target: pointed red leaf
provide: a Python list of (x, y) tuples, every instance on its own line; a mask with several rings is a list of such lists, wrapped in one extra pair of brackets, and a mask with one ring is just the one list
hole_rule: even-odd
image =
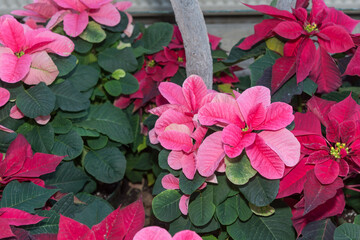
[(182, 88), (178, 85), (174, 83), (170, 82), (162, 82), (159, 86), (159, 90), (162, 95), (165, 99), (169, 101), (170, 104), (175, 104), (185, 106), (187, 106), (187, 103), (184, 97), (182, 90)]
[(11, 208), (0, 208), (0, 218), (5, 220), (7, 221), (9, 225), (18, 226), (35, 224), (41, 221), (46, 218), (37, 215), (33, 215), (22, 210)]
[(202, 99), (206, 96), (207, 92), (207, 89), (205, 84), (201, 77), (196, 75), (191, 75), (184, 81), (182, 90), (186, 101), (192, 112), (196, 113), (201, 106)]
[(303, 28), (298, 22), (294, 21), (284, 21), (280, 23), (272, 30), (282, 37), (288, 39), (292, 40), (296, 39), (301, 36), (303, 31), (305, 30)]
[(66, 33), (68, 35), (72, 37), (77, 37), (78, 36), (84, 31), (88, 24), (88, 14), (85, 10), (84, 12), (78, 13), (69, 13), (64, 16), (63, 24), (64, 26), (64, 30)]
[(227, 102), (221, 103), (217, 102), (213, 102), (206, 104), (199, 110), (198, 117), (199, 122), (203, 125), (209, 126), (214, 125), (218, 125), (225, 126), (229, 124), (244, 125), (239, 108), (234, 98), (232, 102)]
[(0, 54), (0, 77), (2, 81), (9, 83), (15, 83), (21, 81), (26, 75), (29, 72), (32, 59), (30, 55), (26, 54), (18, 58), (16, 55), (8, 53), (2, 53), (4, 54)]
[(233, 124), (231, 124), (224, 128), (222, 132), (222, 141), (225, 143), (224, 148), (226, 155), (230, 157), (230, 158), (234, 158), (240, 155), (245, 147), (247, 147), (251, 145), (255, 141), (256, 135), (255, 133), (248, 133), (242, 132), (242, 129), (237, 126)]
[(315, 165), (314, 171), (315, 175), (322, 185), (323, 184), (330, 184), (334, 182), (337, 178), (339, 175), (340, 168), (339, 167), (339, 163), (333, 160), (333, 159), (329, 159), (326, 161), (322, 162)]
[(288, 57), (284, 56), (276, 60), (275, 64), (273, 66), (272, 70), (272, 74), (271, 89), (273, 93), (276, 91), (286, 82), (295, 74), (296, 70), (296, 57), (294, 56)]
[(35, 239), (38, 240), (57, 240), (57, 234), (51, 234), (43, 233), (45, 234), (40, 234), (34, 235)]
[(340, 102), (335, 104), (331, 107), (331, 109), (328, 114), (329, 118), (335, 120), (339, 123), (341, 123), (346, 120), (360, 120), (360, 105), (357, 104), (355, 100), (351, 97), (351, 93), (347, 98)]
[(0, 217), (0, 239), (10, 238), (11, 237), (15, 237), (14, 233), (12, 231), (8, 222), (4, 219), (1, 219)]
[(59, 240), (67, 240), (71, 239), (84, 240), (96, 240), (94, 233), (87, 226), (76, 221), (70, 218), (68, 218), (60, 214), (59, 230), (57, 238)]
[(314, 96), (307, 102), (307, 106), (310, 111), (316, 115), (316, 116), (321, 122), (325, 127), (327, 127), (329, 119), (328, 114), (330, 110), (330, 108), (337, 102), (333, 101), (328, 101), (315, 96)]
[(296, 20), (295, 16), (293, 15), (289, 12), (285, 10), (280, 10), (274, 7), (267, 5), (255, 5), (243, 4), (246, 5), (248, 7), (253, 9), (262, 13), (273, 17), (276, 18), (288, 20)]
[(330, 25), (325, 27), (320, 30), (320, 33), (326, 35), (330, 40), (331, 41), (325, 40), (323, 40), (320, 36), (318, 39), (320, 46), (324, 48), (327, 52), (332, 53), (341, 53), (346, 51), (354, 47), (355, 47), (354, 43), (348, 31), (343, 28), (343, 27), (336, 25)]
[(14, 17), (7, 15), (1, 23), (0, 28), (0, 38), (4, 46), (8, 47), (15, 53), (17, 53), (23, 51), (26, 43), (26, 39), (24, 33), (24, 29), (23, 27)]
[(331, 160), (331, 158), (329, 152), (329, 148), (327, 152), (327, 150), (322, 150), (316, 151), (309, 155), (307, 162), (307, 164), (320, 164), (326, 161)]
[(342, 83), (340, 71), (333, 59), (327, 52), (324, 48), (320, 47), (316, 50), (315, 59), (316, 64), (314, 64), (309, 76), (314, 82), (318, 84), (317, 93), (328, 93), (337, 89), (341, 86)]
[(96, 11), (92, 12), (89, 14), (94, 20), (102, 25), (110, 26), (114, 26), (118, 24), (120, 22), (121, 18), (119, 12), (113, 4), (109, 3), (99, 7), (101, 8)]
[(299, 49), (298, 50), (296, 62), (296, 69), (297, 83), (299, 83), (303, 81), (309, 74), (315, 62), (315, 55), (316, 49), (315, 45), (311, 39), (309, 38), (305, 38), (300, 45)]
[(307, 158), (303, 158), (294, 168), (292, 168), (290, 172), (280, 180), (280, 184), (278, 193), (277, 198), (281, 198), (289, 196), (297, 193), (301, 193), (304, 187), (304, 186), (306, 179), (306, 173), (310, 170), (314, 168), (314, 167), (315, 166), (306, 164)]
[(295, 126), (292, 132), (295, 136), (306, 135), (313, 134), (321, 136), (322, 135), (321, 130), (321, 124), (318, 118), (310, 111), (306, 112), (308, 113), (301, 113), (297, 112), (294, 114), (295, 118), (294, 120), (295, 124)]
[(258, 129), (269, 130), (279, 130), (286, 127), (287, 126), (294, 120), (293, 109), (291, 105), (285, 103), (279, 102), (275, 102), (270, 105), (267, 109), (266, 117), (264, 121), (258, 128)]
[(108, 239), (121, 240), (132, 240), (137, 232), (143, 227), (145, 219), (145, 214), (143, 204), (141, 198), (135, 202), (122, 209), (120, 207), (107, 216), (103, 221), (98, 224), (93, 226), (92, 229), (97, 240), (104, 240)]
[(305, 201), (304, 210), (304, 214), (306, 214), (310, 212), (327, 201), (332, 198), (336, 195), (338, 189), (345, 187), (341, 178), (336, 178), (336, 179), (332, 184), (324, 185), (321, 184), (316, 177), (313, 170), (307, 172), (307, 179), (305, 183), (304, 190), (304, 197)]
[(359, 22), (359, 20), (353, 19), (347, 15), (342, 11), (338, 10), (334, 8), (328, 8), (327, 11), (327, 16), (325, 20), (324, 19), (323, 24), (328, 22), (333, 23), (337, 25), (339, 25), (343, 27), (350, 33), (351, 33)]
[(345, 75), (352, 75), (352, 76), (356, 75), (360, 76), (360, 48), (358, 47), (354, 55), (350, 61), (348, 65), (344, 74)]

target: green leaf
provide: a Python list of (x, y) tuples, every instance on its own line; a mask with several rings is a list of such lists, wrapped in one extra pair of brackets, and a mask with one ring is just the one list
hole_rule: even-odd
[(77, 124), (77, 125), (86, 129), (95, 130), (101, 133), (107, 135), (111, 139), (120, 143), (125, 144), (131, 143), (133, 140), (133, 135), (131, 126), (127, 117), (125, 113), (120, 109), (107, 102), (107, 103), (100, 105), (95, 105), (91, 106), (90, 111), (88, 118), (84, 121)]
[(228, 67), (228, 66), (221, 62), (217, 62), (213, 64), (213, 73), (215, 73), (223, 71), (229, 68)]
[(69, 133), (62, 135), (55, 136), (55, 141), (52, 149), (52, 153), (56, 155), (63, 156), (67, 156), (63, 159), (65, 160), (69, 160), (73, 159), (77, 157), (82, 153), (83, 147), (83, 141), (79, 134), (76, 131), (72, 130)]
[(223, 61), (224, 63), (229, 64), (233, 64), (244, 60), (264, 54), (266, 49), (266, 45), (265, 42), (258, 44), (257, 44), (249, 50), (243, 50), (237, 47), (240, 43), (244, 41), (245, 38), (244, 38), (234, 45), (234, 46), (231, 50), (229, 55), (228, 58)]
[(11, 142), (16, 139), (17, 134), (15, 133), (9, 133), (1, 131), (0, 132), (0, 152), (6, 152)]
[(88, 65), (83, 65), (79, 64), (73, 73), (66, 79), (71, 82), (74, 87), (79, 91), (87, 91), (92, 88), (96, 85), (99, 79), (100, 75), (100, 70)]
[(317, 89), (318, 85), (313, 81), (309, 78), (306, 78), (303, 82), (303, 91), (309, 95), (311, 96), (314, 95)]
[(142, 38), (144, 42), (144, 48), (148, 50), (147, 54), (152, 54), (162, 50), (164, 46), (168, 46), (172, 38), (173, 32), (173, 27), (171, 24), (167, 23), (159, 22), (161, 23), (155, 23), (146, 29)]
[(238, 194), (235, 196), (236, 200), (236, 208), (238, 216), (241, 221), (246, 221), (252, 216), (252, 212), (246, 201), (241, 195), (242, 194)]
[(253, 205), (255, 204), (249, 203), (249, 205), (251, 209), (251, 211), (255, 214), (259, 216), (270, 216), (275, 213), (275, 209), (269, 205), (261, 207), (260, 207)]
[(179, 180), (180, 190), (185, 194), (190, 195), (194, 192), (205, 182), (205, 178), (203, 177), (197, 172), (196, 173), (193, 179), (194, 180), (190, 180), (181, 172)]
[(117, 32), (115, 33), (122, 32), (127, 28), (129, 20), (127, 16), (124, 12), (120, 11), (118, 12), (120, 12), (121, 20), (116, 26), (110, 27), (108, 26), (104, 26), (105, 29), (110, 31), (113, 32)]
[(162, 192), (153, 199), (152, 204), (152, 209), (155, 216), (157, 218), (161, 221), (168, 222), (172, 221), (179, 217), (181, 214), (179, 207), (179, 203), (181, 196), (176, 190), (167, 190)]
[(90, 21), (86, 28), (79, 36), (82, 39), (91, 43), (99, 43), (103, 41), (106, 37), (106, 33), (105, 32), (102, 28), (101, 25), (93, 21)]
[(103, 148), (107, 145), (108, 141), (108, 137), (104, 136), (105, 135), (100, 135), (100, 137), (93, 139), (88, 139), (87, 142), (90, 148), (92, 148), (94, 150), (98, 150)]
[(164, 189), (161, 182), (163, 177), (169, 173), (165, 172), (161, 172), (157, 177), (155, 183), (153, 187), (152, 194), (153, 195), (157, 195), (166, 190), (165, 187)]
[(232, 159), (225, 157), (226, 169), (226, 175), (229, 180), (230, 181), (234, 184), (238, 185), (242, 185), (246, 184), (249, 180), (251, 178), (257, 173), (252, 167), (248, 158), (245, 153), (239, 156), (239, 157)]
[(84, 54), (89, 52), (92, 49), (93, 45), (93, 44), (80, 38), (72, 38), (73, 43), (74, 41), (75, 46), (75, 50), (76, 52)]
[(74, 195), (75, 194), (71, 193), (64, 196), (52, 206), (51, 210), (52, 210), (58, 213), (67, 217), (74, 219), (75, 214), (81, 211), (85, 208), (85, 204), (75, 204), (74, 201)]
[(84, 166), (87, 172), (88, 172), (98, 180), (105, 183), (113, 183), (121, 180), (125, 174), (126, 164), (126, 160), (124, 156), (120, 150), (114, 147), (107, 147), (100, 150), (95, 151), (91, 151), (86, 154), (84, 162)]
[(125, 71), (121, 69), (119, 69), (115, 70), (112, 74), (111, 77), (117, 80), (120, 80), (120, 78), (124, 78), (126, 76), (126, 72)]
[(266, 54), (263, 56), (259, 58), (253, 63), (249, 66), (249, 68), (251, 72), (251, 85), (253, 86), (257, 85), (257, 81), (262, 77), (265, 70), (270, 67), (274, 65), (276, 60), (281, 57), (280, 56), (280, 55), (272, 51), (268, 50), (266, 50)]
[(51, 89), (56, 96), (56, 102), (60, 109), (64, 111), (78, 112), (79, 111), (86, 110), (90, 105), (90, 101), (74, 87), (70, 81), (64, 81), (63, 83), (57, 84), (51, 86)]
[(302, 93), (303, 89), (303, 82), (302, 82), (298, 84), (296, 78), (296, 76), (294, 76), (288, 80), (282, 87), (273, 94), (271, 99), (273, 103), (274, 102), (283, 102), (290, 103), (294, 95), (299, 95)]
[(246, 198), (250, 202), (254, 204), (259, 207), (268, 205), (269, 204), (276, 198), (278, 192), (279, 186), (279, 180), (272, 180), (266, 179), (260, 175), (256, 175), (255, 177), (250, 180), (247, 184), (240, 186), (239, 187), (240, 190)]
[(78, 134), (82, 137), (100, 137), (100, 133), (94, 130), (85, 129), (81, 127), (77, 127), (75, 124), (72, 129)]
[(199, 194), (198, 195), (189, 205), (189, 216), (192, 223), (196, 226), (203, 226), (208, 223), (209, 223), (213, 216), (216, 208), (213, 202), (213, 193), (212, 189), (209, 185), (204, 191)]
[(213, 201), (216, 206), (217, 206), (221, 203), (226, 199), (227, 199), (228, 195), (229, 194), (231, 190), (231, 186), (229, 184), (225, 175), (217, 175), (217, 179), (218, 183), (213, 187), (213, 194), (214, 192)]
[(357, 215), (356, 217), (355, 215), (354, 224), (360, 225), (360, 215)]
[(218, 240), (215, 236), (211, 235), (209, 236), (203, 236), (202, 239), (205, 240)]
[(222, 225), (229, 225), (235, 222), (238, 216), (236, 206), (236, 202), (237, 200), (235, 195), (234, 197), (228, 198), (226, 200), (216, 207), (216, 215), (219, 221)]
[(334, 230), (335, 232), (336, 226), (332, 222), (330, 218), (322, 220), (319, 221), (311, 222), (305, 226), (305, 227), (302, 231), (302, 236), (298, 239), (301, 240), (308, 240), (317, 239), (322, 240), (333, 239), (334, 235)]
[(120, 50), (113, 48), (107, 48), (99, 54), (98, 59), (98, 64), (105, 70), (112, 73), (118, 69), (122, 69), (127, 72), (132, 72), (136, 70), (138, 66), (138, 63), (134, 54), (131, 49), (132, 48), (125, 48), (121, 50)]
[(39, 125), (35, 123), (24, 123), (18, 130), (17, 132), (23, 134), (34, 150), (34, 151), (38, 152), (47, 153), (51, 153), (51, 150), (54, 144), (54, 130), (50, 124), (44, 125)]
[(293, 228), (291, 219), (292, 215), (289, 207), (282, 208), (277, 208), (275, 214), (269, 217), (261, 217), (254, 215), (247, 222), (242, 222), (238, 220), (234, 223), (227, 227), (227, 231), (231, 237), (235, 240), (244, 240), (242, 239), (251, 240), (265, 239), (268, 240), (288, 240), (295, 239), (295, 233)]
[(125, 94), (130, 94), (134, 93), (139, 90), (139, 83), (137, 79), (132, 75), (130, 73), (126, 73), (125, 77), (121, 78), (120, 81), (122, 89), (122, 93)]
[(54, 211), (50, 210), (42, 210), (44, 211), (39, 211), (35, 213), (38, 215), (43, 217), (47, 217), (45, 219), (35, 225), (23, 226), (24, 229), (28, 231), (32, 234), (40, 234), (45, 233), (43, 234), (53, 233), (57, 233), (58, 231), (59, 226), (60, 215)]
[(57, 56), (59, 55), (54, 54), (50, 54), (51, 57), (53, 61), (57, 67), (59, 71), (59, 73), (58, 77), (62, 77), (68, 74), (75, 68), (77, 63), (77, 59), (75, 56), (71, 55), (67, 57)]
[[(50, 123), (54, 130), (54, 133), (59, 134), (67, 134), (72, 128), (72, 122), (68, 119), (61, 117), (61, 115), (56, 115), (52, 122)], [(51, 146), (50, 150), (52, 148)]]
[(31, 182), (26, 182), (20, 183), (17, 181), (13, 181), (7, 184), (3, 192), (2, 197), (0, 203), (0, 208), (4, 208), (4, 207), (20, 209), (30, 213), (34, 213), (35, 209), (42, 208), (50, 197), (58, 191), (58, 189), (47, 189), (39, 186)]
[(11, 108), (16, 104), (9, 102), (5, 105), (6, 106), (0, 107), (0, 125), (2, 125), (10, 129), (16, 130), (21, 125), (25, 122), (24, 121), (23, 119), (19, 120), (11, 118), (10, 116), (10, 112)]
[(70, 193), (68, 192), (78, 193), (90, 179), (85, 173), (84, 171), (76, 167), (73, 162), (62, 162), (57, 168), (55, 172), (45, 175), (41, 177), (45, 182), (46, 186), (53, 187), (60, 189), (61, 192)]
[(99, 223), (112, 212), (114, 211), (113, 207), (106, 201), (102, 199), (89, 194), (84, 193), (80, 193), (75, 196), (80, 200), (87, 203), (86, 204), (86, 205), (82, 211), (75, 214), (74, 220), (75, 220), (82, 223), (86, 225), (90, 228), (94, 225), (98, 224)]
[(116, 80), (112, 80), (110, 81), (105, 83), (104, 86), (105, 89), (107, 93), (114, 97), (121, 95), (122, 91), (122, 86), (120, 82)]
[(53, 110), (55, 106), (56, 97), (50, 89), (43, 83), (39, 83), (39, 84), (29, 89), (24, 90), (22, 93), (17, 96), (16, 103), (17, 106), (24, 115), (31, 118), (35, 118), (41, 116), (46, 116), (50, 114)]
[(360, 225), (353, 224), (349, 223), (345, 223), (335, 229), (334, 236), (334, 240), (359, 240), (360, 238)]

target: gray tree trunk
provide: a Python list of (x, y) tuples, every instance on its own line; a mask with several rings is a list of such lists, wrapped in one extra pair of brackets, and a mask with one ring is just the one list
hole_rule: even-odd
[(202, 77), (208, 89), (212, 89), (213, 79), (213, 68), (211, 52), (204, 17), (199, 5), (198, 0), (170, 0), (174, 11), (176, 20), (183, 38), (186, 57), (186, 72), (189, 77), (192, 73)]
[(277, 8), (283, 10), (288, 10), (286, 11), (292, 12), (292, 8), (295, 8), (296, 4), (296, 0), (278, 0), (277, 4)]

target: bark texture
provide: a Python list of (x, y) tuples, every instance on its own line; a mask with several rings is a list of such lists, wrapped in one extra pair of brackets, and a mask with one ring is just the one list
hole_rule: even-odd
[(198, 75), (202, 77), (208, 89), (212, 89), (213, 77), (213, 66), (209, 40), (205, 23), (204, 17), (199, 5), (198, 0), (170, 0), (174, 11), (176, 20), (183, 38), (186, 57), (186, 66), (187, 76), (194, 74)]
[(296, 0), (278, 0), (277, 4), (277, 8), (283, 10), (288, 10), (286, 11), (292, 12), (292, 8), (295, 8), (296, 4)]

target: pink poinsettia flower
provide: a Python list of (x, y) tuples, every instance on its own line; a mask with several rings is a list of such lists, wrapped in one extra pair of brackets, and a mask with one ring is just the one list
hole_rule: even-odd
[(36, 22), (37, 23), (44, 23), (59, 11), (59, 5), (55, 4), (53, 0), (34, 0), (34, 2), (23, 7), (27, 10), (15, 10), (10, 13), (15, 15), (22, 16), (26, 16), (25, 21), (31, 20)]
[(5, 82), (10, 83), (14, 83), (20, 81), (31, 85), (43, 82), (48, 85), (54, 81), (58, 74), (58, 69), (48, 54), (49, 53), (54, 53), (61, 56), (69, 56), (74, 48), (73, 42), (67, 38), (43, 28), (34, 30), (25, 25), (20, 24), (16, 19), (8, 15), (0, 17), (0, 42), (2, 45), (0, 48), (0, 79)]
[(185, 240), (200, 240), (202, 239), (199, 235), (192, 231), (188, 230), (184, 230), (177, 233), (173, 237), (164, 229), (160, 227), (156, 226), (151, 226), (142, 229), (135, 235), (133, 240)]
[[(344, 196), (342, 189), (344, 185), (342, 178), (346, 178), (360, 171), (360, 107), (351, 96), (338, 103), (321, 99), (316, 97), (312, 97), (307, 104), (309, 111), (306, 113), (295, 113), (295, 127), (293, 132), (301, 144), (302, 159), (298, 165), (288, 169), (287, 173), (280, 182), (278, 198), (289, 196), (295, 193), (303, 193), (303, 197), (300, 202), (294, 205), (294, 224), (299, 234), (305, 225), (309, 222), (319, 220), (342, 213), (345, 205)], [(326, 127), (326, 137), (322, 136), (321, 124)]]
[(27, 141), (23, 135), (18, 134), (17, 138), (12, 142), (7, 150), (4, 160), (0, 152), (0, 184), (4, 185), (14, 180), (23, 181), (30, 181), (40, 186), (44, 186), (44, 181), (38, 178), (40, 176), (49, 173), (53, 172), (65, 156), (58, 156), (49, 154), (41, 153), (37, 153), (33, 154), (31, 146)]
[[(181, 189), (180, 188), (179, 183), (179, 179), (175, 177), (175, 176), (171, 174), (168, 174), (163, 177), (161, 182), (163, 187), (166, 189), (177, 190)], [(183, 215), (187, 215), (188, 213), (188, 209), (190, 197), (190, 195), (188, 195), (184, 194), (180, 199), (179, 206), (179, 208), (181, 212)], [(199, 190), (203, 189), (206, 187), (207, 183), (205, 182), (197, 189)]]
[(199, 111), (198, 118), (200, 123), (207, 126), (216, 125), (225, 128), (221, 131), (215, 132), (206, 138), (199, 148), (197, 156), (197, 169), (201, 175), (206, 177), (212, 175), (225, 154), (231, 158), (237, 157), (245, 150), (254, 169), (258, 171), (261, 175), (269, 179), (278, 179), (282, 177), (286, 166), (293, 166), (298, 163), (300, 156), (300, 145), (292, 133), (285, 128), (293, 121), (294, 117), (292, 111), (292, 107), (288, 104), (279, 102), (271, 103), (270, 90), (264, 87), (258, 86), (247, 89), (235, 99), (231, 96), (224, 94), (219, 94), (209, 103), (204, 105)]
[(111, 2), (113, 0), (53, 0), (61, 9), (53, 15), (47, 25), (47, 28), (51, 29), (58, 24), (63, 21), (64, 29), (67, 35), (74, 37), (78, 36), (84, 31), (87, 26), (89, 21), (89, 17), (92, 17), (97, 23), (108, 26), (113, 26), (117, 25), (120, 21), (120, 14), (115, 6)]
[[(272, 90), (275, 91), (285, 83), (290, 77), (296, 73), (297, 81), (299, 84), (308, 76), (318, 84), (318, 92), (322, 93), (336, 90), (341, 84), (340, 72), (335, 62), (329, 54), (345, 52), (355, 46), (351, 36), (351, 33), (359, 21), (350, 18), (342, 12), (326, 6), (322, 0), (313, 0), (313, 6), (309, 17), (306, 10), (301, 7), (294, 9), (292, 13), (269, 6), (263, 5), (256, 6), (246, 5), (249, 7), (275, 18), (265, 20), (255, 26), (255, 33), (244, 40), (238, 47), (245, 50), (250, 48), (259, 41), (275, 36), (289, 40), (285, 43), (284, 50), (284, 56), (277, 60), (273, 68)], [(319, 45), (317, 50), (315, 43)]]
[(170, 82), (164, 82), (160, 84), (159, 89), (162, 95), (169, 103), (150, 110), (151, 113), (159, 116), (154, 128), (149, 132), (150, 140), (153, 144), (159, 143), (165, 148), (171, 150), (168, 160), (170, 167), (177, 170), (181, 169), (187, 178), (192, 179), (196, 172), (196, 165), (195, 158), (198, 148), (206, 134), (207, 128), (199, 125), (194, 118), (202, 106), (211, 100), (214, 94), (209, 93), (203, 81), (199, 76), (191, 75), (184, 82), (182, 87)]

